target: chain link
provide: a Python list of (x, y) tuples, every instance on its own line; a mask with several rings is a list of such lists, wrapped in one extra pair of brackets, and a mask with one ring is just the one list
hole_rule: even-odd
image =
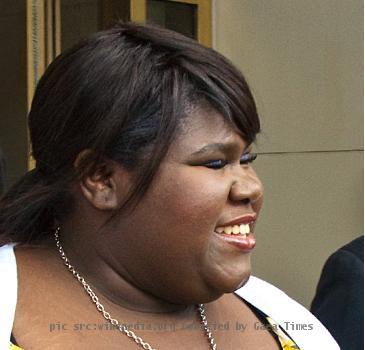
[[(71, 264), (66, 255), (60, 242), (59, 237), (60, 227), (58, 227), (55, 232), (54, 235), (57, 247), (64, 264), (73, 275), (81, 284), (86, 292), (90, 297), (91, 300), (95, 305), (98, 311), (102, 314), (104, 318), (114, 326), (121, 332), (125, 334), (141, 347), (146, 350), (156, 350), (149, 343), (145, 342), (142, 338), (138, 336), (132, 331), (128, 329), (125, 325), (121, 324), (118, 320), (111, 317), (110, 313), (106, 311), (104, 307), (100, 302), (98, 297), (93, 291), (90, 286)], [(201, 320), (201, 324), (202, 324), (206, 334), (211, 350), (217, 350), (217, 346), (215, 341), (208, 323), (205, 311), (204, 304), (198, 304), (197, 307)]]
[(208, 323), (206, 314), (204, 306), (204, 304), (198, 304), (198, 309), (201, 320), (201, 324), (202, 324), (208, 338), (209, 343), (210, 347), (211, 350), (217, 350), (217, 346), (215, 342), (215, 340), (213, 336), (210, 328), (208, 325)]

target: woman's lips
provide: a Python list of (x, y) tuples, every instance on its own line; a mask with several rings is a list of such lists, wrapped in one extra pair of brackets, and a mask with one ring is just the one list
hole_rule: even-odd
[(244, 236), (245, 235), (236, 235), (221, 233), (217, 233), (215, 232), (213, 233), (219, 237), (227, 243), (232, 245), (241, 250), (245, 252), (249, 252), (253, 250), (256, 244), (256, 241), (255, 236), (251, 232)]
[(235, 218), (223, 223), (218, 225), (215, 230), (214, 233), (222, 239), (226, 243), (230, 244), (243, 251), (248, 252), (252, 251), (255, 246), (256, 242), (255, 237), (252, 232), (256, 221), (257, 217), (256, 213), (249, 213)]
[(253, 214), (244, 215), (236, 218), (224, 223), (222, 223), (216, 226), (230, 226), (244, 224), (249, 224), (255, 222), (257, 218), (257, 216), (255, 213), (251, 213)]

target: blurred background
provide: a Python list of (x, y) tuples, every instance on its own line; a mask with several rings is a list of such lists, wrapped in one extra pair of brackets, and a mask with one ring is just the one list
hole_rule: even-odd
[(363, 1), (358, 0), (88, 0), (0, 0), (0, 65), (1, 73), (0, 96), (0, 147), (6, 164), (1, 163), (0, 174), (3, 179), (0, 189), (7, 188), (33, 165), (27, 131), (27, 113), (37, 81), (48, 64), (61, 52), (91, 33), (112, 26), (117, 19), (156, 23), (194, 38), (226, 55), (245, 75), (255, 95), (262, 121), (263, 132), (258, 138), (256, 149), (259, 154), (255, 167), (266, 188), (266, 200), (256, 232), (257, 248), (254, 254), (253, 269), (254, 274), (278, 286), (305, 306), (309, 307), (325, 260), (335, 250), (363, 233)]

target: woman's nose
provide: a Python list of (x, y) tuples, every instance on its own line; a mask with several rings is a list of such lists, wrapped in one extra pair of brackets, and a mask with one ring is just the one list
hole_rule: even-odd
[(239, 201), (245, 204), (252, 204), (254, 203), (263, 197), (263, 186), (261, 182), (255, 173), (251, 169), (251, 171), (245, 173), (245, 174), (238, 177), (233, 181), (230, 192), (230, 199), (235, 202)]

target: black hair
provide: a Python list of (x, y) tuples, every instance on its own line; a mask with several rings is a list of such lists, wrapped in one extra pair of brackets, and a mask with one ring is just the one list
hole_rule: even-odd
[[(119, 162), (125, 167), (135, 172), (135, 186), (121, 209), (133, 207), (145, 194), (181, 125), (181, 121), (191, 107), (208, 105), (219, 112), (227, 122), (239, 132), (248, 144), (253, 142), (261, 128), (254, 99), (242, 74), (224, 57), (214, 50), (203, 46), (194, 40), (172, 31), (151, 25), (146, 26), (120, 22), (116, 27), (96, 34), (76, 45), (56, 58), (47, 69), (37, 86), (29, 115), (29, 127), (33, 156), (36, 161), (36, 168), (24, 175), (4, 196), (0, 202), (0, 245), (13, 241), (22, 243), (40, 240), (48, 236), (56, 218), (61, 219), (72, 206), (71, 184), (74, 179), (92, 173), (105, 158)], [(91, 150), (75, 170), (74, 161), (83, 150)]]

